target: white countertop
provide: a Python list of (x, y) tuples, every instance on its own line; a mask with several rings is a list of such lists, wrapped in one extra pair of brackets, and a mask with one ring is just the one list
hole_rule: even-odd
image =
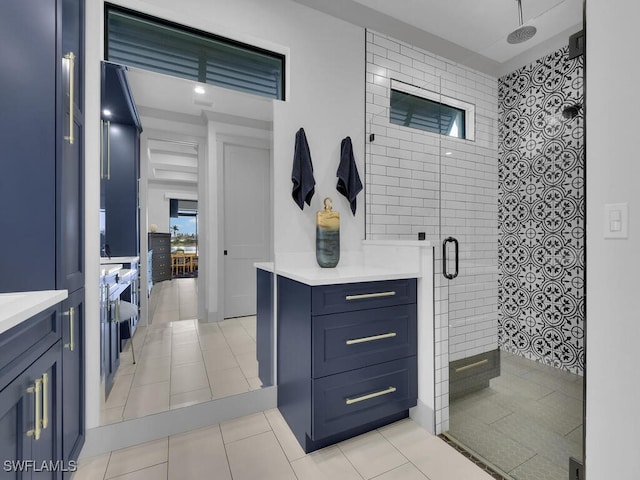
[[(418, 278), (423, 276), (424, 256), (433, 251), (433, 247), (429, 241), (408, 240), (363, 240), (362, 245), (362, 250), (356, 250), (341, 252), (340, 263), (334, 268), (322, 268), (317, 264), (315, 252), (293, 252), (276, 254), (275, 264), (265, 262), (253, 264), (256, 268), (263, 269), (311, 286), (322, 285)], [(428, 269), (424, 274), (432, 276), (432, 270)]]
[(106, 266), (102, 266), (100, 271), (101, 275), (101, 277), (110, 275), (123, 269), (123, 264), (119, 263), (121, 264), (106, 264)]
[(120, 257), (110, 257), (112, 258), (104, 257), (100, 257), (100, 265), (115, 264), (124, 264), (128, 263), (139, 262), (140, 256), (122, 256)]
[(136, 269), (122, 269), (118, 271), (118, 274), (119, 282), (130, 282), (137, 274), (138, 270)]
[(403, 247), (401, 246), (418, 247), (432, 247), (430, 240), (394, 240), (390, 239), (382, 240), (374, 240), (366, 239), (361, 242), (365, 245), (392, 246), (396, 246)]
[(272, 262), (256, 262), (258, 263), (254, 263), (254, 267), (265, 271), (273, 273), (274, 271), (274, 263)]
[(68, 290), (48, 290), (46, 291), (37, 291), (8, 293), (0, 294), (0, 334), (54, 305), (60, 302), (68, 297)]
[(395, 269), (362, 265), (342, 266), (339, 265), (334, 268), (308, 267), (304, 268), (290, 267), (276, 267), (275, 273), (305, 284), (313, 286), (317, 285), (321, 285), (389, 280), (409, 278), (416, 278), (421, 276), (417, 266), (413, 269), (405, 269), (401, 268)]

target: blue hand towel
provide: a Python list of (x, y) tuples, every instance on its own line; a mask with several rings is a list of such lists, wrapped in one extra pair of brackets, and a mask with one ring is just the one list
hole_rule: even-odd
[(303, 127), (296, 133), (292, 175), (292, 180), (293, 184), (292, 197), (301, 210), (303, 209), (305, 200), (309, 206), (315, 191), (315, 180), (313, 174), (313, 167), (310, 152), (305, 133)]
[(363, 187), (358, 172), (355, 160), (353, 153), (352, 144), (350, 137), (346, 137), (341, 144), (341, 157), (339, 166), (337, 172), (338, 181), (336, 186), (337, 190), (349, 200), (352, 212), (355, 216), (356, 208), (356, 197)]

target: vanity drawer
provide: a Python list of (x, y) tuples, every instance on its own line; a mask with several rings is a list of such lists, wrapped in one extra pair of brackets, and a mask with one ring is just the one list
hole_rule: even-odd
[(6, 380), (10, 381), (58, 341), (61, 337), (61, 306), (58, 304), (13, 327), (0, 335), (0, 391), (5, 385), (1, 383)]
[(312, 377), (317, 378), (408, 356), (415, 355), (417, 348), (417, 309), (415, 303), (390, 307), (319, 316), (314, 316), (312, 320)]
[(416, 278), (410, 279), (340, 284), (318, 286), (312, 287), (312, 315), (321, 315), (406, 304), (416, 302)]
[(321, 439), (380, 419), (406, 410), (417, 404), (417, 368), (416, 357), (412, 356), (314, 380), (312, 382), (313, 407), (311, 436), (313, 440)]

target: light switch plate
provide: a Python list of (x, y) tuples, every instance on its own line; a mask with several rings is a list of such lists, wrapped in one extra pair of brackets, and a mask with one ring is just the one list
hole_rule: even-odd
[(618, 203), (616, 204), (604, 204), (604, 238), (628, 238), (628, 203)]

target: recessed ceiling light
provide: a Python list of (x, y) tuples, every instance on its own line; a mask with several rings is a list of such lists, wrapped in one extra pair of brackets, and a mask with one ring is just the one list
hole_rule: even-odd
[(451, 151), (447, 151), (446, 153), (445, 151), (445, 155), (452, 155), (452, 152)]
[(111, 111), (108, 109), (103, 109), (103, 115), (107, 116), (111, 116)]
[(204, 94), (205, 92), (205, 88), (199, 85), (195, 87), (194, 88), (194, 92), (198, 94)]

